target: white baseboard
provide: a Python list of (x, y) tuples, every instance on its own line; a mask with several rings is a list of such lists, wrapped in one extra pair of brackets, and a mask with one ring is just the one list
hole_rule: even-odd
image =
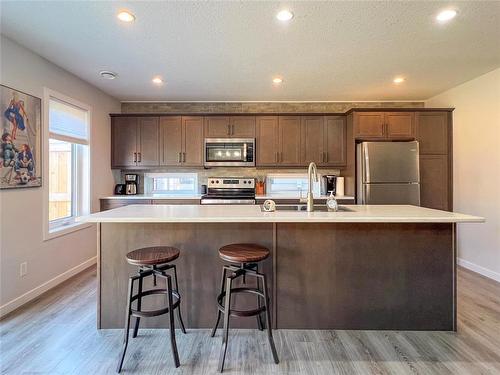
[(457, 261), (458, 265), (459, 265), (467, 269), (477, 273), (481, 275), (494, 280), (498, 282), (500, 282), (500, 273), (498, 273), (489, 269), (483, 267), (476, 264), (460, 258), (458, 258)]
[(86, 261), (70, 269), (37, 287), (10, 301), (1, 306), (0, 307), (0, 318), (20, 307), (25, 304), (49, 290), (53, 288), (75, 275), (96, 263), (97, 261), (97, 256), (94, 256)]

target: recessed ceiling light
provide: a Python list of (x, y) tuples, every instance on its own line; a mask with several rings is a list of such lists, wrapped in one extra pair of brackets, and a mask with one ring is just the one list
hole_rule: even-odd
[(281, 21), (287, 21), (291, 20), (294, 16), (294, 15), (291, 11), (287, 10), (281, 10), (281, 11), (277, 13), (276, 18)]
[(134, 15), (128, 11), (122, 11), (117, 14), (117, 18), (122, 21), (125, 22), (131, 22), (135, 21), (135, 15)]
[(395, 77), (393, 81), (395, 84), (399, 84), (404, 82), (405, 80), (405, 78), (401, 77), (396, 77), (396, 79)]
[(279, 77), (274, 77), (276, 78), (273, 78), (272, 82), (275, 84), (281, 84), (283, 81), (283, 79)]
[(452, 9), (448, 9), (440, 12), (436, 17), (437, 21), (442, 22), (446, 22), (452, 19), (457, 15), (457, 11)]
[(152, 82), (158, 85), (162, 84), (163, 82), (163, 80), (159, 77), (154, 77), (152, 80)]
[(99, 73), (101, 77), (107, 79), (112, 80), (116, 78), (117, 78), (118, 75), (115, 73), (111, 71), (110, 71), (102, 70), (104, 71), (100, 71)]

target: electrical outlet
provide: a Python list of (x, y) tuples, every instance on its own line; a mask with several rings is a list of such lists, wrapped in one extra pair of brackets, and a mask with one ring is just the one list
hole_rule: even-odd
[(27, 262), (24, 262), (20, 264), (20, 277), (23, 277), (27, 275), (28, 271), (27, 266)]

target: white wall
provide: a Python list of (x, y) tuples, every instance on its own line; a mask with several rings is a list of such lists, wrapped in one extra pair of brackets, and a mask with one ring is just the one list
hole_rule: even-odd
[(486, 224), (460, 224), (458, 230), (458, 250), (459, 262), (466, 267), (500, 281), (500, 68), (439, 94), (425, 102), (427, 107), (456, 107), (453, 113), (454, 125), (453, 137), (454, 147), (454, 211), (482, 216), (486, 218)]
[[(75, 271), (95, 261), (97, 240), (95, 226), (75, 232), (47, 241), (43, 241), (43, 188), (0, 190), (0, 314), (4, 314), (44, 289), (39, 287), (48, 282), (50, 286), (72, 273), (72, 269), (76, 267)], [(92, 165), (91, 176), (92, 210), (98, 210), (98, 197), (112, 194), (114, 181), (110, 168), (110, 125), (109, 112), (120, 113), (120, 102), (66, 71), (1, 35), (0, 43), (1, 61), (1, 83), (43, 99), (43, 90), (44, 86), (92, 106), (91, 161)], [(19, 276), (20, 262), (28, 261), (28, 273), (24, 278)]]

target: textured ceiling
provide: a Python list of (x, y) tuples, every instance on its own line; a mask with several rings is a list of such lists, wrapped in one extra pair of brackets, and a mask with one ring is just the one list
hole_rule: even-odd
[[(251, 100), (415, 100), (424, 99), (500, 66), (500, 2), (326, 2), (166, 2), (144, 1), (139, 2), (41, 1), (1, 1), (1, 32), (7, 36), (121, 100), (213, 100), (228, 101)], [(451, 5), (460, 10), (457, 18), (445, 25), (436, 24), (436, 12)], [(290, 8), (296, 16), (287, 25), (275, 20), (276, 12), (284, 7)], [(117, 20), (116, 12), (127, 8), (137, 16), (135, 23), (125, 24)], [(112, 81), (101, 79), (97, 73), (101, 70), (111, 70), (119, 73), (119, 78)], [(161, 88), (153, 85), (150, 78), (160, 74), (166, 82)], [(284, 76), (284, 83), (279, 87), (272, 86), (271, 79), (276, 75)], [(404, 84), (397, 86), (391, 82), (397, 74), (408, 78)]]

